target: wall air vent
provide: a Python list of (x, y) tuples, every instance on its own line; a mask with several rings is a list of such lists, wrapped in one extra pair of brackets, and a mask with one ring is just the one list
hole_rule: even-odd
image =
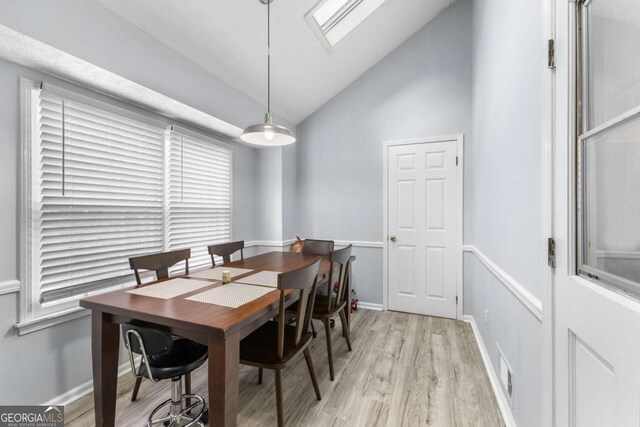
[(353, 31), (388, 0), (321, 0), (305, 17), (309, 25), (319, 38), (321, 42), (329, 52), (342, 40)]

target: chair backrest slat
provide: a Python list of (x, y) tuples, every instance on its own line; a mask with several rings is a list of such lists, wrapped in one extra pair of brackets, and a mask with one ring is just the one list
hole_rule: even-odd
[[(329, 311), (343, 303), (346, 299), (347, 282), (349, 277), (349, 272), (351, 264), (351, 259), (352, 245), (348, 245), (347, 247), (337, 250), (331, 252), (329, 258), (330, 258), (331, 266), (329, 276), (329, 292), (327, 296), (328, 300), (327, 306)], [(337, 279), (338, 286), (335, 301), (332, 297), (332, 291)], [(337, 278), (334, 272), (337, 270)]]
[(302, 248), (302, 253), (306, 254), (321, 255), (329, 255), (330, 252), (334, 250), (335, 241), (329, 240), (305, 239)]
[(188, 261), (191, 254), (191, 249), (183, 249), (174, 251), (157, 253), (129, 258), (130, 268), (134, 270), (136, 281), (139, 287), (142, 283), (139, 270), (146, 270), (155, 271), (157, 280), (165, 279), (169, 277), (169, 268), (177, 264), (182, 261), (185, 261), (185, 274), (189, 274), (189, 266)]
[(281, 292), (280, 297), (280, 305), (278, 315), (278, 357), (282, 359), (284, 351), (285, 309), (285, 291), (291, 289), (299, 293), (297, 318), (294, 343), (297, 347), (304, 335), (308, 334), (315, 299), (317, 278), (321, 263), (321, 259), (319, 256), (314, 262), (297, 270), (279, 274), (278, 277), (278, 288)]
[[(144, 346), (145, 353), (150, 356), (163, 353), (169, 350), (173, 344), (173, 340), (170, 334), (164, 331), (135, 325), (128, 323), (124, 323), (121, 327), (126, 348), (136, 354), (142, 354), (142, 347)], [(132, 335), (129, 331), (136, 332)], [(138, 337), (143, 341), (139, 342)]]
[(215, 260), (214, 256), (221, 256), (223, 259), (223, 263), (229, 263), (231, 260), (231, 255), (239, 250), (240, 250), (241, 254), (241, 259), (244, 260), (243, 254), (243, 250), (245, 246), (244, 241), (236, 241), (234, 242), (223, 243), (221, 244), (209, 245), (207, 248), (212, 260), (212, 264), (215, 268)]

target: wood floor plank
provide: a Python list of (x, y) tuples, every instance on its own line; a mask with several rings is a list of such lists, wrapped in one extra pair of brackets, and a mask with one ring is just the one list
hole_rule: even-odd
[[(330, 381), (324, 328), (318, 326), (318, 336), (310, 346), (322, 397), (322, 401), (317, 401), (303, 357), (282, 373), (285, 423), (289, 426), (339, 427), (348, 426), (459, 426), (463, 427), (504, 426), (502, 418), (470, 326), (460, 321), (394, 312), (362, 310), (352, 314), (352, 335), (353, 351), (348, 352), (339, 321), (332, 332), (336, 381)], [(257, 368), (241, 366), (238, 425), (250, 427), (277, 425), (273, 372), (265, 371), (263, 384), (259, 385)], [(131, 374), (119, 378), (117, 401), (117, 426), (143, 425), (152, 408), (170, 397), (170, 382), (151, 383), (147, 380), (143, 381), (137, 402), (129, 401), (134, 382)], [(80, 427), (93, 426), (93, 398), (90, 394), (65, 407), (67, 425)], [(206, 365), (192, 373), (192, 390), (207, 399), (207, 370)]]

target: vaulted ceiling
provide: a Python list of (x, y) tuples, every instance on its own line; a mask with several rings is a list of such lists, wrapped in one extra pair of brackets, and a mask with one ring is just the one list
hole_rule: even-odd
[[(305, 19), (306, 15), (320, 0), (275, 0), (271, 5), (272, 99), (272, 110), (294, 124), (298, 124), (346, 87), (451, 4), (455, 0), (388, 0), (361, 25), (330, 51), (323, 46)], [(266, 73), (266, 6), (256, 0), (97, 0), (103, 5), (160, 41), (182, 54), (225, 82), (265, 105), (267, 96)]]

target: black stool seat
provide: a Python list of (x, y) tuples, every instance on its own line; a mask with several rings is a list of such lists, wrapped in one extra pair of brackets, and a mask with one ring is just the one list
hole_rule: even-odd
[(240, 358), (242, 364), (251, 365), (260, 367), (265, 365), (278, 366), (284, 366), (294, 356), (299, 352), (300, 348), (304, 348), (311, 337), (311, 334), (302, 334), (299, 342), (296, 345), (296, 327), (291, 325), (284, 325), (284, 334), (283, 353), (282, 357), (278, 357), (278, 323), (270, 320), (240, 342)]
[[(182, 376), (198, 368), (207, 360), (208, 350), (206, 346), (187, 339), (178, 339), (173, 341), (173, 344), (169, 350), (163, 353), (148, 356), (149, 363), (152, 373), (153, 378), (157, 380), (162, 379), (168, 379)], [(140, 374), (149, 378), (145, 364), (142, 362)]]

